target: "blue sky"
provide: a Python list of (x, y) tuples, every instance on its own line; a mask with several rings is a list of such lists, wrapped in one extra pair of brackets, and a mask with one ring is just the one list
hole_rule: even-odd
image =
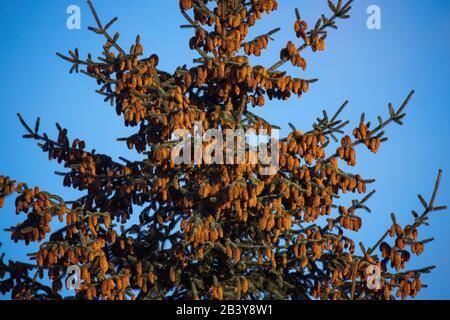
[[(361, 111), (375, 121), (377, 115), (387, 116), (387, 102), (399, 106), (410, 90), (415, 89), (416, 93), (407, 110), (408, 116), (403, 127), (389, 127), (387, 133), (390, 138), (376, 156), (360, 150), (357, 171), (367, 178), (376, 178), (376, 194), (369, 203), (373, 213), (364, 215), (364, 228), (356, 237), (372, 245), (390, 224), (389, 214), (394, 211), (401, 222), (408, 223), (411, 209), (420, 209), (417, 193), (430, 197), (438, 168), (445, 170), (437, 204), (449, 204), (450, 172), (449, 158), (450, 54), (450, 2), (439, 0), (422, 1), (404, 0), (357, 0), (353, 7), (351, 20), (339, 22), (339, 30), (331, 32), (324, 53), (308, 54), (308, 71), (304, 73), (289, 68), (296, 76), (320, 79), (304, 97), (284, 103), (274, 102), (257, 112), (288, 131), (288, 122), (294, 123), (298, 128), (306, 130), (323, 109), (334, 111), (346, 98), (351, 102), (344, 115), (357, 125)], [(0, 31), (3, 45), (0, 54), (2, 77), (0, 89), (0, 151), (0, 173), (72, 199), (77, 192), (62, 188), (62, 179), (52, 174), (62, 168), (46, 159), (33, 142), (20, 139), (23, 132), (15, 114), (20, 111), (30, 122), (40, 115), (42, 130), (54, 135), (56, 131), (54, 124), (57, 120), (69, 130), (70, 136), (84, 138), (89, 148), (115, 156), (135, 157), (116, 139), (130, 133), (111, 107), (95, 94), (96, 83), (82, 75), (68, 75), (69, 65), (55, 56), (55, 52), (79, 48), (81, 55), (100, 52), (103, 39), (86, 30), (94, 22), (84, 1), (6, 1), (1, 8)], [(94, 0), (103, 21), (119, 15), (115, 30), (120, 31), (123, 47), (130, 47), (137, 33), (141, 35), (146, 54), (157, 53), (160, 57), (160, 67), (171, 72), (179, 65), (192, 63), (193, 56), (187, 45), (192, 30), (178, 29), (184, 21), (178, 10), (178, 1), (116, 1)], [(436, 212), (431, 218), (431, 226), (421, 233), (421, 238), (436, 237), (422, 256), (415, 259), (414, 266), (437, 265), (437, 269), (423, 279), (430, 286), (418, 296), (424, 299), (450, 299), (450, 257), (447, 252), (450, 241), (450, 215), (444, 212)], [(255, 59), (253, 63), (270, 64), (275, 62), (280, 49), (293, 35), (294, 7), (300, 8), (302, 16), (312, 25), (322, 12), (328, 9), (325, 0), (279, 0), (280, 9), (258, 24), (255, 35), (279, 26), (283, 29), (275, 36), (276, 40), (261, 58)], [(373, 3), (381, 7), (382, 30), (370, 30), (366, 27), (367, 7)], [(81, 30), (66, 29), (66, 8), (73, 4), (81, 6)], [(0, 213), (0, 228), (12, 225), (17, 221), (11, 199)], [(0, 232), (0, 240), (9, 257), (21, 258), (25, 253), (9, 241), (7, 233)]]

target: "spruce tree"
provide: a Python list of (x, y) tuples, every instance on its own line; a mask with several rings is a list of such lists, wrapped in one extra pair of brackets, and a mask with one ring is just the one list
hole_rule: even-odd
[[(322, 15), (310, 28), (297, 9), (293, 18), (293, 40), (286, 44), (272, 66), (251, 65), (252, 56), (260, 56), (269, 45), (278, 29), (249, 40), (249, 30), (260, 20), (278, 8), (277, 0), (180, 0), (180, 11), (193, 35), (188, 44), (198, 55), (191, 67), (181, 65), (173, 73), (158, 69), (159, 57), (155, 54), (145, 54), (139, 35), (130, 50), (123, 49), (119, 42), (119, 33), (110, 32), (116, 18), (104, 24), (88, 1), (97, 26), (89, 28), (105, 40), (101, 58), (81, 58), (78, 50), (58, 55), (70, 63), (70, 72), (80, 72), (96, 80), (99, 94), (112, 104), (126, 126), (135, 128), (135, 134), (119, 140), (141, 156), (142, 160), (113, 159), (109, 156), (89, 150), (84, 140), (69, 138), (68, 131), (57, 123), (57, 137), (53, 138), (39, 130), (40, 120), (31, 126), (19, 115), (25, 131), (24, 138), (36, 140), (44, 153), (64, 166), (63, 185), (83, 191), (84, 195), (73, 201), (66, 201), (58, 196), (0, 175), (0, 208), (7, 197), (14, 194), (16, 211), (24, 221), (7, 230), (14, 241), (24, 245), (39, 243), (39, 251), (29, 253), (29, 262), (9, 261), (2, 255), (0, 261), (0, 291), (17, 299), (203, 299), (389, 299), (413, 297), (422, 289), (421, 276), (433, 267), (411, 270), (407, 267), (412, 255), (421, 255), (427, 242), (419, 237), (418, 230), (427, 223), (430, 212), (446, 209), (435, 205), (441, 171), (429, 202), (419, 195), (423, 210), (413, 214), (410, 225), (400, 226), (392, 213), (392, 228), (380, 231), (381, 240), (368, 246), (351, 239), (353, 232), (364, 231), (361, 214), (369, 210), (368, 201), (375, 191), (368, 191), (371, 181), (347, 168), (356, 166), (356, 149), (362, 148), (375, 153), (386, 140), (385, 131), (389, 125), (402, 124), (405, 108), (414, 92), (397, 108), (389, 104), (388, 113), (371, 124), (363, 114), (356, 128), (348, 130), (350, 122), (340, 118), (347, 102), (331, 114), (324, 111), (311, 126), (300, 131), (293, 123), (288, 137), (278, 138), (269, 150), (278, 155), (279, 165), (268, 175), (262, 162), (250, 163), (250, 153), (256, 147), (244, 139), (245, 161), (240, 164), (233, 155), (223, 164), (197, 162), (179, 163), (173, 159), (174, 149), (181, 144), (193, 146), (198, 138), (194, 132), (181, 142), (173, 136), (177, 130), (206, 132), (210, 129), (272, 133), (277, 127), (259, 116), (255, 109), (263, 107), (268, 100), (281, 102), (306, 95), (316, 80), (297, 77), (281, 70), (283, 65), (292, 64), (300, 74), (308, 67), (303, 52), (325, 50), (329, 29), (336, 29), (338, 20), (348, 19), (352, 1), (328, 1), (330, 13)], [(82, 284), (74, 291), (63, 291), (69, 266), (79, 266)], [(201, 142), (201, 153), (220, 143), (219, 139)], [(339, 196), (353, 193), (353, 201), (346, 203)]]

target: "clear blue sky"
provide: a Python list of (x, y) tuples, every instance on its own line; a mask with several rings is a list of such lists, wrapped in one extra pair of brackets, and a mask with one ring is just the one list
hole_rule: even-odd
[[(364, 228), (357, 237), (373, 244), (390, 223), (389, 213), (394, 211), (401, 222), (409, 222), (411, 209), (420, 209), (417, 193), (430, 197), (438, 167), (445, 171), (437, 204), (449, 204), (450, 172), (449, 158), (450, 54), (450, 2), (439, 0), (425, 1), (403, 0), (356, 0), (350, 20), (339, 23), (339, 30), (330, 32), (326, 52), (308, 56), (309, 67), (306, 76), (293, 69), (299, 76), (316, 77), (320, 79), (302, 99), (291, 99), (287, 104), (272, 103), (259, 113), (287, 130), (287, 123), (291, 122), (306, 130), (323, 109), (334, 110), (347, 98), (351, 102), (344, 115), (357, 123), (360, 113), (364, 111), (374, 121), (379, 114), (386, 115), (388, 101), (398, 106), (411, 89), (418, 91), (409, 106), (405, 126), (388, 128), (389, 140), (375, 157), (364, 151), (360, 152), (357, 170), (367, 178), (376, 178), (377, 193), (369, 203), (374, 212), (364, 216)], [(1, 3), (0, 31), (2, 46), (0, 53), (1, 74), (0, 137), (0, 173), (70, 198), (76, 196), (76, 192), (62, 188), (62, 180), (51, 173), (63, 169), (55, 163), (49, 163), (33, 142), (21, 139), (22, 129), (15, 115), (19, 111), (29, 121), (41, 116), (41, 128), (51, 134), (55, 134), (54, 122), (58, 121), (68, 129), (71, 137), (77, 136), (86, 140), (88, 147), (113, 156), (133, 157), (123, 144), (116, 142), (115, 138), (125, 136), (132, 131), (123, 127), (121, 118), (117, 117), (113, 109), (94, 93), (97, 84), (83, 75), (68, 76), (68, 64), (55, 57), (55, 51), (65, 51), (78, 47), (81, 54), (100, 52), (102, 40), (86, 29), (94, 23), (85, 2), (77, 0), (41, 1), (21, 0)], [(177, 27), (184, 22), (178, 11), (178, 0), (162, 1), (135, 0), (126, 2), (118, 1), (95, 0), (96, 7), (104, 21), (117, 15), (119, 20), (115, 27), (121, 33), (123, 46), (129, 48), (137, 33), (141, 34), (146, 54), (157, 53), (160, 57), (160, 68), (172, 71), (179, 65), (192, 63), (192, 54), (186, 45), (192, 31)], [(424, 254), (415, 260), (414, 267), (436, 264), (438, 268), (423, 280), (430, 286), (420, 294), (418, 298), (450, 298), (450, 256), (447, 251), (450, 241), (450, 214), (438, 211), (432, 217), (430, 227), (420, 234), (424, 239), (434, 235), (436, 241), (428, 245)], [(299, 6), (303, 17), (312, 24), (327, 7), (325, 0), (280, 0), (280, 9), (258, 25), (257, 32), (268, 31), (277, 26), (282, 28), (271, 48), (256, 62), (269, 64), (275, 60), (279, 50), (293, 36), (294, 8)], [(73, 3), (81, 7), (82, 30), (67, 30), (66, 25), (66, 8)], [(366, 26), (366, 9), (371, 4), (379, 5), (382, 13), (382, 30), (368, 30)], [(13, 225), (16, 221), (11, 198), (5, 209), (0, 211), (0, 228)], [(9, 257), (20, 258), (25, 254), (10, 242), (6, 233), (0, 232), (0, 240)]]

